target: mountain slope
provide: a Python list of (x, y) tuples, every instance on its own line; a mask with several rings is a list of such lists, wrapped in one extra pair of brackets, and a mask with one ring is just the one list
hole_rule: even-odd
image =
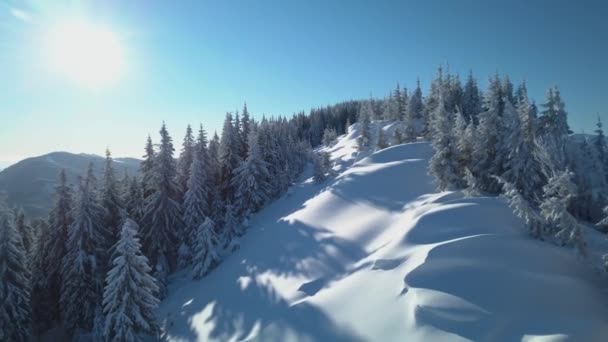
[[(566, 340), (603, 341), (608, 334), (606, 280), (568, 250), (530, 239), (524, 235), (522, 225), (501, 198), (466, 198), (459, 192), (436, 193), (426, 170), (433, 149), (426, 143), (405, 144), (389, 148), (354, 162), (356, 126), (333, 147), (327, 148), (341, 173), (334, 179), (320, 185), (313, 184), (307, 174), (289, 193), (266, 208), (251, 220), (249, 232), (241, 239), (241, 248), (229, 256), (206, 277), (199, 281), (192, 281), (183, 273), (173, 278), (169, 296), (158, 311), (170, 340), (232, 341), (237, 340), (282, 341), (460, 341)], [(603, 241), (596, 249), (608, 247)]]
[[(89, 163), (93, 161), (97, 177), (101, 176), (103, 168), (104, 158), (96, 155), (82, 154), (74, 154), (66, 152), (55, 152), (45, 155), (26, 159), (6, 168), (0, 172), (0, 193), (5, 192), (8, 197), (9, 204), (22, 207), (29, 217), (45, 216), (52, 204), (54, 190), (60, 170), (65, 168), (69, 183), (75, 184), (79, 176), (83, 175)], [(116, 158), (115, 163), (115, 170), (120, 178), (126, 169), (131, 176), (137, 174), (139, 166), (139, 160), (132, 158)]]

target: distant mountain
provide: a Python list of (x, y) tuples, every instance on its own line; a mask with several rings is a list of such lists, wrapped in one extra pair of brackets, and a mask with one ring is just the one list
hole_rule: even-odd
[[(28, 216), (33, 217), (45, 216), (52, 206), (54, 190), (60, 170), (65, 169), (68, 180), (71, 184), (75, 184), (79, 176), (84, 173), (89, 163), (93, 162), (96, 175), (101, 179), (104, 161), (102, 156), (87, 154), (76, 154), (65, 152), (55, 152), (44, 155), (26, 159), (9, 166), (0, 172), (0, 193), (5, 193), (8, 199), (9, 205), (22, 207)], [(140, 161), (134, 158), (116, 158), (115, 163), (115, 171), (120, 179), (123, 175), (126, 169), (130, 176), (138, 173)]]

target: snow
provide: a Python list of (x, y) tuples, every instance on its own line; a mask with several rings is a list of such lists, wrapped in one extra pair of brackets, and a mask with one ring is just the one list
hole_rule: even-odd
[[(467, 198), (460, 192), (437, 192), (427, 172), (432, 149), (428, 143), (421, 142), (394, 146), (367, 156), (358, 154), (355, 125), (333, 146), (325, 149), (336, 164), (337, 177), (318, 184), (311, 182), (309, 169), (288, 193), (251, 218), (248, 232), (240, 239), (240, 247), (200, 281), (191, 281), (185, 271), (172, 277), (167, 299), (160, 305), (159, 314), (169, 341), (228, 341), (245, 340), (258, 341), (551, 341), (561, 340), (604, 341), (608, 333), (608, 296), (605, 277), (571, 250), (526, 237), (522, 221), (514, 216), (503, 198), (478, 197)], [(608, 244), (588, 228), (583, 234), (595, 237), (588, 247), (592, 256), (608, 249)], [(381, 124), (390, 129), (389, 123), (372, 123), (372, 133)]]

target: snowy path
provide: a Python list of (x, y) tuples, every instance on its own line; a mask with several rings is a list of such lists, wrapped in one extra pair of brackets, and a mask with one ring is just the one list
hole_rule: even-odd
[(467, 341), (551, 340), (604, 341), (608, 333), (608, 297), (602, 287), (606, 282), (568, 250), (529, 239), (522, 232), (521, 225), (501, 198), (465, 198), (459, 193), (436, 193), (426, 172), (431, 149), (426, 143), (407, 144), (386, 149), (360, 161), (351, 167), (354, 139), (349, 135), (332, 148), (332, 159), (340, 160), (342, 173), (334, 180), (318, 185), (305, 178), (287, 195), (273, 203), (252, 219), (250, 231), (241, 239), (241, 249), (227, 257), (217, 269), (198, 282), (177, 274), (159, 315), (166, 320), (169, 339), (176, 341), (210, 340), (219, 341), (254, 340), (269, 341)]

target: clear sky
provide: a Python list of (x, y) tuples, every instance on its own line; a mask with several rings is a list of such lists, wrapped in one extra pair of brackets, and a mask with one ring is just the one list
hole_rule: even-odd
[[(547, 87), (556, 84), (560, 87), (570, 113), (572, 129), (592, 131), (596, 112), (608, 123), (608, 20), (608, 1), (598, 0), (578, 1), (556, 0), (484, 1), (479, 0), (395, 1), (312, 0), (300, 1), (229, 0), (215, 1), (108, 0), (90, 1), (64, 0), (0, 0), (0, 161), (13, 161), (58, 150), (102, 154), (107, 145), (117, 156), (141, 157), (147, 133), (156, 138), (159, 126), (164, 119), (176, 141), (180, 142), (187, 123), (202, 123), (210, 130), (220, 129), (225, 112), (241, 108), (245, 100), (254, 116), (286, 114), (347, 99), (368, 97), (370, 93), (381, 97), (398, 82), (411, 88), (419, 76), (425, 91), (439, 63), (449, 62), (451, 70), (465, 76), (471, 68), (484, 87), (488, 76), (496, 72), (509, 74), (514, 82), (526, 79), (532, 96), (541, 103)], [(76, 26), (62, 25), (69, 22), (79, 22)]]

